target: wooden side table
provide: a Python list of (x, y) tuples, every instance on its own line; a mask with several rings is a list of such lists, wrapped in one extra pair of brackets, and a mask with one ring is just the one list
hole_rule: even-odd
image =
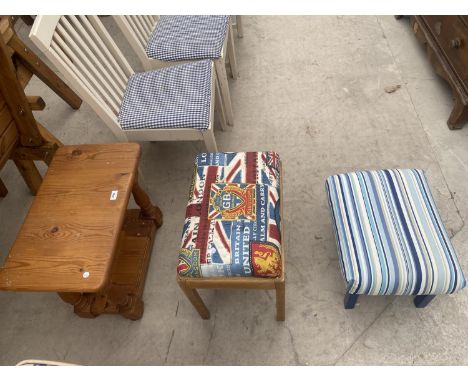
[[(118, 143), (103, 145), (84, 145), (66, 146), (57, 150), (37, 195), (0, 273), (0, 289), (16, 291), (44, 291), (57, 292), (64, 301), (73, 305), (75, 313), (81, 317), (92, 318), (104, 313), (116, 313), (133, 320), (141, 318), (143, 313), (142, 294), (156, 231), (162, 224), (162, 212), (152, 204), (148, 196), (138, 183), (138, 166), (141, 149), (137, 143)], [(131, 193), (140, 209), (127, 209)]]

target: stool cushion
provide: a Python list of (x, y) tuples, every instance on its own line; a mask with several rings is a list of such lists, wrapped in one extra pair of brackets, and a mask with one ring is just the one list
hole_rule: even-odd
[(162, 15), (149, 39), (146, 50), (147, 56), (151, 58), (166, 61), (175, 61), (201, 59), (216, 59), (221, 57), (224, 42), (229, 21), (229, 16), (212, 16), (208, 15), (194, 16), (181, 15), (177, 16)]
[(331, 176), (325, 181), (336, 235), (341, 268), (348, 287), (348, 293), (375, 295), (432, 295), (452, 293), (466, 285), (465, 278), (452, 245), (437, 210), (423, 171), (414, 169), (397, 170), (361, 171)]
[(123, 129), (136, 129), (185, 128), (208, 129), (210, 121), (211, 93), (212, 85), (212, 63), (208, 60), (168, 67), (154, 71), (150, 71), (133, 74), (129, 79), (118, 117), (118, 122)]
[(202, 153), (197, 156), (183, 231), (181, 249), (179, 253), (178, 275), (185, 277), (247, 276), (262, 277), (280, 277), (282, 273), (280, 215), (280, 162), (278, 154), (271, 152), (249, 152), (245, 153)]

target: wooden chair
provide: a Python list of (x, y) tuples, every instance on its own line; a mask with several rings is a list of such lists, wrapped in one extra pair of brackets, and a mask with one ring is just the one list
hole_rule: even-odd
[[(203, 140), (208, 151), (216, 151), (217, 147), (213, 131), (213, 126), (215, 97), (220, 105), (219, 93), (215, 92), (216, 82), (213, 69), (211, 73), (211, 95), (207, 128), (202, 129), (176, 126), (166, 126), (172, 128), (152, 128), (150, 123), (144, 127), (123, 129), (118, 119), (121, 105), (128, 87), (129, 80), (143, 74), (156, 74), (162, 72), (158, 71), (139, 73), (134, 73), (128, 62), (113, 40), (100, 20), (97, 16), (37, 16), (30, 33), (31, 40), (38, 46), (69, 82), (79, 95), (89, 104), (120, 141), (162, 141), (185, 140)], [(185, 84), (179, 80), (181, 89)], [(155, 105), (153, 109), (157, 109), (160, 105)], [(221, 128), (225, 125), (221, 119)], [(165, 96), (162, 92), (158, 96)]]
[[(23, 85), (20, 80), (29, 77), (25, 68), (20, 73), (13, 64), (11, 50), (5, 43), (4, 36), (0, 36), (0, 169), (11, 158), (23, 177), (31, 192), (35, 195), (42, 181), (41, 175), (34, 164), (34, 160), (43, 161), (48, 165), (57, 149), (63, 144), (40, 124), (34, 118), (31, 105), (39, 105), (44, 103), (40, 97), (27, 97), (24, 92)], [(0, 197), (6, 197), (8, 190), (0, 179)]]
[[(149, 57), (147, 53), (147, 45), (159, 20), (159, 16), (149, 16), (137, 15), (127, 16), (122, 15), (118, 16), (112, 16), (140, 60), (145, 70), (154, 70), (165, 66), (172, 65), (183, 62), (190, 62), (190, 60), (178, 61), (164, 61)], [(220, 92), (226, 117), (227, 125), (233, 125), (233, 114), (226, 70), (226, 58), (228, 58), (231, 71), (232, 78), (236, 79), (238, 75), (237, 64), (233, 36), (232, 24), (229, 20), (228, 32), (225, 38), (220, 58), (206, 57), (214, 60), (219, 87), (217, 90)]]

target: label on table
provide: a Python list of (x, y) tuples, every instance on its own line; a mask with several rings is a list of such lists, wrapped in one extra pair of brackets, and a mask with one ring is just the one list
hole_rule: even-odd
[(118, 195), (118, 190), (113, 190), (111, 193), (110, 200), (112, 201), (117, 199)]

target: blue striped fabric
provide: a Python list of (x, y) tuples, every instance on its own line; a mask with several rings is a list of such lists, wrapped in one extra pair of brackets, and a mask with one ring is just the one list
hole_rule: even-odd
[(336, 236), (341, 268), (348, 287), (348, 293), (372, 295), (432, 295), (452, 293), (464, 287), (466, 282), (456, 254), (441, 220), (430, 191), (423, 171), (414, 169), (396, 170), (362, 171), (330, 176), (325, 183)]

